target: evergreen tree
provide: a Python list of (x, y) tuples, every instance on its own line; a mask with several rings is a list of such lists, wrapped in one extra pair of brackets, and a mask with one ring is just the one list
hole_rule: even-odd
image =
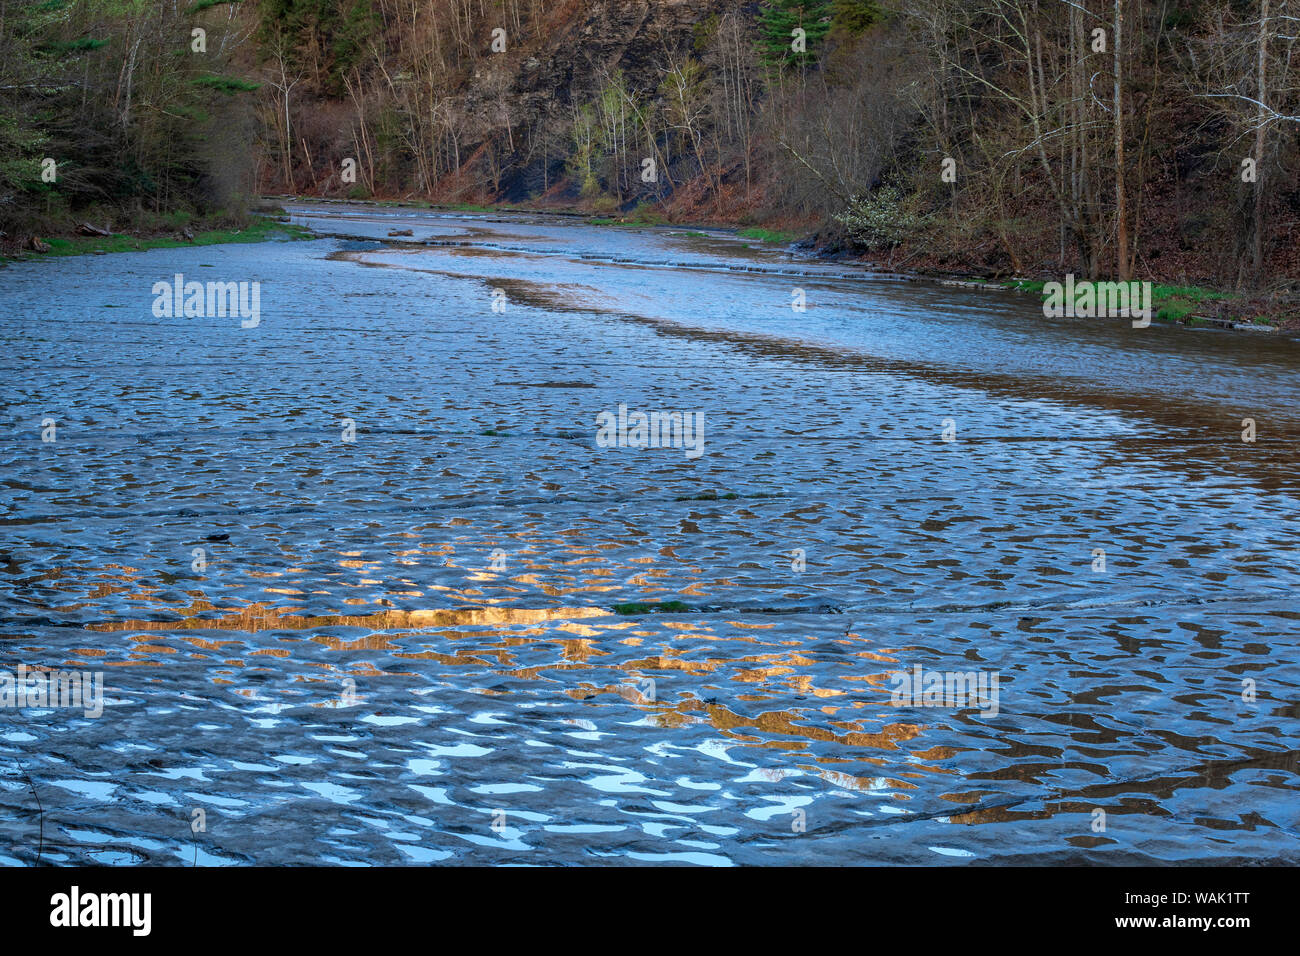
[(342, 95), (343, 79), (363, 57), (368, 41), (380, 31), (382, 23), (370, 0), (261, 0), (258, 40), (265, 46), (274, 35), (281, 34), (288, 40), (287, 47), (296, 66), (311, 65), (321, 71), (311, 77), (312, 85), (334, 96)]
[[(765, 59), (773, 65), (784, 66), (790, 65), (805, 66), (816, 61), (819, 45), (831, 28), (833, 0), (765, 0), (760, 5), (757, 19), (760, 33), (760, 43)], [(797, 36), (794, 31), (803, 29), (802, 44), (797, 44)]]
[(885, 18), (877, 0), (833, 0), (832, 26), (837, 39), (841, 35), (852, 37), (860, 35)]

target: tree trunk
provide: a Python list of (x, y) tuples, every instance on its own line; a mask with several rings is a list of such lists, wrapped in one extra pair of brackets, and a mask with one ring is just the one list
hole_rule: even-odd
[(1122, 281), (1128, 281), (1131, 277), (1124, 168), (1124, 139), (1121, 48), (1123, 20), (1122, 0), (1115, 0), (1114, 43), (1114, 88), (1113, 107), (1114, 115), (1116, 214), (1117, 218), (1117, 252), (1118, 278)]
[(1256, 168), (1256, 180), (1253, 185), (1253, 271), (1255, 282), (1259, 283), (1262, 277), (1264, 240), (1264, 201), (1265, 155), (1267, 122), (1267, 62), (1269, 7), (1270, 0), (1261, 0), (1261, 7), (1258, 38), (1257, 96), (1259, 103), (1259, 123), (1256, 133), (1254, 156)]

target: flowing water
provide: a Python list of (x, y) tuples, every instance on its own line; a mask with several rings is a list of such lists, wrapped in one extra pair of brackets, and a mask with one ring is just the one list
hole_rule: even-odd
[[(1044, 317), (1033, 298), (916, 283), (809, 260), (722, 234), (596, 226), (567, 218), (456, 215), (320, 204), (291, 210), (329, 238), (28, 262), (0, 270), (0, 672), (36, 667), (103, 676), (103, 714), (47, 705), (0, 709), (0, 863), (556, 863), (813, 864), (1033, 862), (1300, 862), (1300, 475), (1300, 345), (1293, 338)], [(260, 282), (260, 319), (155, 317), (153, 285), (184, 280)], [(699, 412), (703, 442), (690, 447), (601, 447), (597, 415)], [(901, 674), (984, 680), (976, 698), (900, 698)]]

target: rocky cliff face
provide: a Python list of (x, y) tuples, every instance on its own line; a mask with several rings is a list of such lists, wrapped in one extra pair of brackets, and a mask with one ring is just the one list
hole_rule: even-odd
[(479, 161), (485, 148), (495, 151), (491, 161), (500, 165), (500, 199), (517, 200), (546, 191), (564, 177), (564, 151), (575, 108), (591, 102), (621, 72), (627, 88), (653, 98), (667, 69), (693, 55), (701, 26), (725, 12), (747, 6), (737, 0), (594, 0), (568, 3), (551, 14), (552, 21), (541, 42), (526, 42), (480, 60), (465, 86), (462, 118), (467, 141), (480, 148)]

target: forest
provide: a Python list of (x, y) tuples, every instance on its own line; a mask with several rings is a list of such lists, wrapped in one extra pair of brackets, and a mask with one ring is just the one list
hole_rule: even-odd
[(898, 269), (935, 269), (980, 276), (1078, 275), (1198, 283), (1286, 298), (1300, 276), (1300, 63), (1294, 61), (1300, 9), (1293, 0), (275, 0), (0, 0), (0, 229), (9, 245), (89, 224), (115, 231), (160, 231), (242, 223), (259, 196), (278, 195), (574, 210), (616, 221), (731, 224), (778, 236), (812, 236), (823, 251), (853, 253)]

